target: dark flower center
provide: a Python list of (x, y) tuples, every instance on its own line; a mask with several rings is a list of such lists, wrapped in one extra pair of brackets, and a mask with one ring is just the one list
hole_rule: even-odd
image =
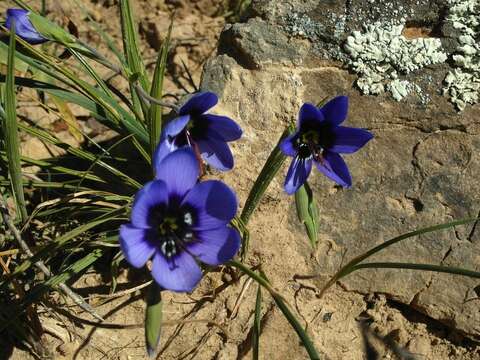
[(312, 130), (308, 130), (300, 134), (296, 144), (299, 156), (303, 159), (306, 159), (311, 157), (315, 160), (321, 162), (323, 161), (322, 152), (323, 154), (323, 143), (319, 131)]
[(333, 140), (331, 131), (330, 127), (325, 125), (313, 128), (313, 127), (307, 125), (307, 126), (300, 130), (300, 133), (295, 144), (298, 152), (299, 157), (303, 159), (307, 159), (311, 157), (315, 160), (319, 162), (323, 162), (323, 152), (331, 146)]
[(186, 245), (195, 240), (193, 231), (191, 229), (194, 220), (192, 211), (187, 210), (177, 212), (173, 215), (163, 217), (157, 227), (157, 231), (159, 243), (156, 244), (161, 252), (167, 259), (171, 259), (180, 253), (181, 251), (186, 249)]
[(190, 120), (185, 127), (179, 134), (175, 136), (175, 144), (179, 147), (187, 145), (192, 146), (196, 139), (204, 138), (208, 128), (208, 126), (206, 122), (193, 116), (192, 115)]

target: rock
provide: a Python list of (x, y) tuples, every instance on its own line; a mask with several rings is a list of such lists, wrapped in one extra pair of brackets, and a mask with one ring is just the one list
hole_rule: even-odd
[(412, 354), (420, 359), (427, 359), (431, 353), (431, 343), (429, 339), (425, 337), (421, 336), (418, 336), (409, 341), (407, 348)]
[(305, 48), (294, 42), (291, 42), (285, 33), (277, 26), (272, 25), (258, 18), (254, 18), (249, 20), (247, 24), (241, 24), (227, 25), (221, 36), (219, 49), (219, 53), (223, 53), (228, 54), (243, 66), (252, 69), (258, 68), (270, 64), (294, 64), (299, 62), (305, 54), (301, 55)]
[[(345, 70), (343, 42), (352, 31), (361, 31), (363, 25), (378, 20), (382, 8), (392, 21), (439, 21), (440, 1), (428, 7), (424, 1), (406, 1), (396, 16), (390, 15), (388, 1), (349, 1), (347, 8), (344, 1), (291, 1), (286, 2), (253, 1), (252, 14), (260, 16), (244, 23), (227, 26), (220, 39), (219, 55), (209, 60), (203, 74), (202, 89), (218, 92), (222, 101), (215, 111), (235, 118), (244, 129), (244, 137), (233, 145), (236, 164), (234, 171), (223, 176), (225, 180), (237, 183), (239, 202), (243, 204), (258, 173), (286, 125), (295, 121), (301, 104), (345, 94), (351, 99), (347, 125), (371, 129), (376, 138), (358, 153), (345, 156), (353, 177), (353, 188), (341, 190), (315, 170), (309, 179), (319, 207), (320, 240), (336, 246), (321, 246), (313, 255), (302, 226), (297, 223), (293, 198), (286, 195), (282, 189), (287, 164), (270, 186), (263, 201), (252, 218), (251, 252), (263, 262), (264, 269), (281, 283), (285, 283), (297, 273), (333, 274), (342, 263), (391, 238), (415, 229), (467, 217), (478, 217), (480, 209), (480, 186), (477, 180), (480, 175), (480, 105), (467, 106), (461, 116), (438, 90), (452, 63), (448, 63), (416, 69), (407, 76), (408, 81), (419, 86), (426, 102), (419, 94), (407, 95), (399, 103), (385, 93), (375, 96), (362, 96), (355, 85), (358, 76)], [(478, 302), (464, 302), (465, 294), (471, 294), (479, 282), (465, 277), (417, 271), (376, 269), (359, 271), (341, 280), (347, 290), (365, 294), (375, 292), (386, 294), (388, 298), (408, 305), (472, 338), (480, 338)], [(479, 270), (480, 257), (479, 227), (473, 223), (409, 239), (378, 254), (372, 261), (440, 264)], [(295, 32), (286, 25), (285, 17), (293, 8), (308, 30), (306, 17), (314, 19), (319, 28), (330, 29), (323, 35), (312, 31)], [(354, 17), (353, 8), (359, 9), (363, 17)], [(315, 282), (319, 289), (325, 284), (323, 279)], [(330, 13), (323, 11), (329, 6), (336, 12)], [(452, 50), (444, 47), (450, 57)], [(247, 179), (238, 174), (250, 174)]]

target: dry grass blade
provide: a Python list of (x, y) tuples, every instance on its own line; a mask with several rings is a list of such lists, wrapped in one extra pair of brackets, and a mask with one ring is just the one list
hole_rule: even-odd
[[(34, 257), (34, 255), (30, 249), (28, 245), (22, 238), (20, 233), (11, 221), (9, 215), (8, 211), (4, 203), (2, 198), (0, 198), (0, 211), (3, 221), (6, 225), (25, 254), (30, 258)], [(58, 286), (62, 291), (67, 296), (74, 301), (77, 305), (97, 319), (103, 322), (103, 318), (95, 312), (95, 311), (89, 304), (84, 301), (82, 297), (77, 294), (66, 285), (64, 283), (60, 283)], [(35, 266), (48, 277), (51, 277), (52, 275), (50, 271), (41, 260), (35, 262)]]

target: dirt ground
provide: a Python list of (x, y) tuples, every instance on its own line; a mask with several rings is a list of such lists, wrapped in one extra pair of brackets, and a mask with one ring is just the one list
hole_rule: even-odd
[[(305, 252), (305, 264), (298, 264), (299, 272), (306, 272), (316, 260), (315, 255), (308, 252), (306, 243), (301, 245), (291, 242), (287, 244), (262, 243), (269, 251), (261, 253), (253, 251), (248, 261), (251, 266), (262, 263), (273, 285), (281, 293), (288, 292), (287, 300), (311, 335), (325, 359), (362, 359), (364, 347), (358, 321), (369, 318), (373, 330), (382, 335), (388, 335), (420, 359), (480, 359), (480, 350), (477, 344), (409, 307), (387, 299), (381, 294), (366, 295), (347, 291), (340, 285), (331, 289), (323, 299), (318, 299), (320, 286), (328, 280), (327, 276), (314, 280), (298, 280), (281, 268), (269, 269), (268, 264), (273, 257), (289, 262), (288, 252)], [(158, 359), (242, 359), (251, 357), (251, 334), (257, 285), (245, 277), (235, 280), (225, 268), (207, 275), (193, 294), (166, 294), (164, 301), (164, 317), (165, 321)], [(139, 277), (140, 272), (125, 270), (119, 280), (118, 292), (126, 291), (126, 295), (114, 298), (108, 295), (109, 285), (102, 276), (92, 271), (73, 285), (105, 319), (105, 323), (93, 326), (94, 320), (73, 306), (62, 305), (56, 314), (40, 307), (42, 324), (45, 330), (46, 358), (59, 359), (146, 359), (143, 333), (144, 303), (142, 290), (127, 291), (142, 284), (132, 280)], [(140, 21), (139, 31), (142, 42), (142, 52), (149, 65), (149, 70), (153, 70), (157, 50), (168, 27), (171, 14), (175, 10), (174, 44), (165, 91), (172, 94), (181, 94), (183, 86), (192, 92), (182, 61), (191, 70), (194, 82), (199, 83), (204, 62), (215, 53), (218, 37), (225, 23), (221, 0), (163, 0), (143, 1), (132, 1), (136, 16)], [(262, 313), (262, 334), (260, 348), (262, 359), (305, 359), (306, 355), (295, 334), (269, 296), (265, 292)], [(72, 1), (48, 1), (49, 16), (64, 24), (72, 18), (78, 26), (81, 38), (92, 44), (99, 43), (99, 36), (87, 23)], [(121, 43), (118, 13), (115, 0), (84, 0), (83, 4), (94, 19), (99, 22), (117, 43)], [(36, 140), (25, 138), (23, 153), (36, 157), (47, 156), (52, 152)], [(259, 242), (263, 231), (274, 231), (270, 218), (253, 219), (250, 229), (253, 239)], [(78, 142), (58, 119), (48, 118), (44, 121), (62, 137), (72, 143)], [(81, 118), (83, 129), (98, 140), (106, 136), (95, 122)], [(238, 191), (243, 201), (246, 193), (244, 179), (252, 175), (240, 173), (237, 179), (230, 177), (229, 185)], [(15, 348), (11, 359), (30, 359), (30, 355)], [(263, 215), (277, 208), (266, 200), (260, 208)], [(24, 109), (26, 116), (38, 117), (40, 110), (34, 106)], [(379, 345), (378, 350), (383, 360), (395, 357)], [(52, 294), (51, 303), (64, 304), (64, 299)], [(323, 250), (332, 245), (326, 242), (318, 244)], [(116, 86), (126, 91), (126, 84), (119, 82)], [(67, 310), (76, 317), (65, 316)], [(101, 46), (99, 51), (106, 52), (106, 46)], [(285, 214), (290, 211), (285, 203)], [(0, 10), (8, 6), (1, 3)]]

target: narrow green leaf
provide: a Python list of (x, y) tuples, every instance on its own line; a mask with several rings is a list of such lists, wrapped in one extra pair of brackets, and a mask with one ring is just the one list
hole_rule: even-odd
[[(122, 251), (119, 251), (114, 257), (111, 263), (110, 270), (110, 274), (112, 281), (112, 283), (110, 289), (110, 293), (114, 293), (116, 290), (118, 283), (117, 279), (119, 276), (120, 263), (124, 258)], [(118, 235), (116, 235), (115, 238), (115, 245), (118, 244)]]
[[(138, 33), (134, 19), (133, 12), (130, 0), (120, 0), (120, 10), (122, 33), (124, 51), (128, 66), (131, 74), (138, 78), (141, 87), (146, 91), (150, 88), (146, 71), (139, 46)], [(137, 113), (143, 111), (144, 115), (148, 115), (148, 110), (145, 104), (140, 99), (134, 86), (134, 80), (130, 80), (130, 88), (132, 96), (132, 101)]]
[(21, 264), (16, 267), (12, 275), (16, 275), (24, 273), (33, 264), (37, 261), (44, 258), (46, 256), (51, 256), (53, 253), (55, 251), (66, 244), (66, 243), (84, 233), (102, 224), (115, 220), (121, 213), (125, 211), (124, 207), (119, 209), (116, 209), (106, 214), (100, 216), (95, 219), (72, 230), (56, 238), (53, 243), (48, 245), (43, 249), (37, 253), (36, 253), (34, 257), (26, 260)]
[(114, 96), (106, 84), (100, 76), (95, 70), (86, 60), (80, 53), (73, 49), (69, 49), (72, 53), (77, 59), (86, 71), (95, 81), (101, 90), (109, 97), (113, 98)]
[(106, 151), (100, 154), (92, 161), (91, 162), (88, 168), (84, 173), (84, 175), (78, 184), (79, 187), (85, 179), (88, 179), (86, 175), (90, 173), (97, 163), (97, 162), (101, 160), (114, 149), (128, 139), (128, 138), (133, 136), (133, 134), (130, 134), (132, 135), (122, 138), (109, 147)]
[(282, 134), (277, 144), (269, 156), (254, 184), (250, 192), (246, 201), (241, 215), (241, 219), (246, 226), (251, 216), (264, 194), (270, 183), (279, 170), (285, 160), (285, 156), (281, 151), (279, 146), (282, 140), (290, 134), (290, 130), (286, 129)]
[[(291, 129), (287, 128), (282, 134), (277, 144), (267, 159), (249, 194), (240, 217), (241, 221), (244, 225), (245, 228), (251, 216), (257, 207), (270, 183), (278, 172), (286, 158), (280, 149), (280, 144), (283, 139), (289, 135)], [(246, 255), (248, 248), (249, 242), (244, 240), (242, 243), (241, 252), (240, 252), (243, 259)]]
[(254, 272), (242, 264), (236, 261), (230, 261), (229, 264), (239, 269), (245, 273), (252, 278), (269, 291), (275, 302), (291, 325), (298, 334), (308, 353), (311, 359), (320, 359), (316, 350), (313, 344), (303, 328), (288, 307), (281, 296), (275, 291), (271, 287), (265, 274), (258, 275)]
[(15, 4), (21, 8), (25, 9), (26, 10), (32, 11), (33, 9), (27, 4), (22, 0), (12, 0)]
[(414, 231), (403, 234), (387, 241), (354, 258), (340, 269), (327, 283), (322, 289), (319, 295), (320, 299), (328, 289), (340, 279), (348, 274), (359, 264), (363, 261), (384, 249), (389, 247), (404, 240), (417, 236), (428, 233), (451, 228), (455, 226), (462, 225), (480, 220), (478, 218), (469, 218), (436, 225), (419, 229)]
[(148, 291), (146, 309), (145, 332), (147, 352), (150, 358), (154, 357), (160, 340), (163, 310), (162, 312), (161, 288), (155, 283), (157, 282), (153, 282), (150, 286)]
[(300, 222), (303, 223), (306, 229), (312, 248), (315, 248), (318, 240), (318, 208), (314, 200), (312, 192), (310, 187), (306, 181), (303, 186), (299, 188), (295, 194), (295, 199), (297, 214)]
[(111, 51), (116, 55), (122, 66), (126, 67), (126, 62), (125, 58), (121, 52), (116, 45), (112, 37), (105, 32), (102, 28), (99, 23), (95, 21), (83, 4), (79, 0), (74, 0), (77, 5), (81, 11), (84, 17), (88, 18), (88, 22), (94, 29), (103, 39), (108, 46)]
[[(36, 181), (26, 180), (22, 180), (23, 187), (38, 188), (64, 189), (68, 189), (72, 190), (81, 191), (89, 190), (89, 188), (84, 187), (80, 187), (80, 188), (75, 185), (64, 182)], [(7, 180), (0, 180), (0, 186), (9, 186), (10, 182)]]
[(98, 260), (103, 254), (103, 250), (98, 248), (91, 251), (91, 252), (79, 260), (70, 265), (66, 268), (61, 273), (54, 276), (46, 280), (43, 284), (48, 287), (56, 287), (61, 283), (65, 283), (74, 276), (81, 274), (85, 270)]
[[(276, 304), (282, 312), (290, 324), (296, 332), (305, 348), (311, 360), (320, 360), (320, 356), (319, 356), (313, 343), (308, 335), (305, 330), (300, 323), (296, 318), (282, 298), (278, 293), (270, 293)], [(260, 270), (262, 277), (268, 281), (266, 275)]]
[[(172, 17), (166, 38), (161, 47), (157, 60), (154, 73), (150, 95), (154, 98), (161, 100), (163, 89), (163, 82), (167, 63), (167, 59), (170, 46), (170, 41), (173, 24), (173, 17)], [(149, 122), (150, 144), (151, 157), (153, 157), (157, 144), (159, 143), (162, 125), (162, 108), (160, 105), (152, 103), (150, 106)]]
[[(123, 107), (116, 99), (109, 96), (87, 82), (81, 79), (67, 67), (63, 66), (55, 59), (41, 52), (20, 38), (17, 40), (22, 44), (22, 48), (25, 54), (16, 53), (18, 57), (36, 69), (45, 73), (50, 76), (75, 89), (95, 102), (107, 113), (107, 118), (115, 125), (122, 124), (129, 133), (134, 133), (144, 145), (149, 145), (149, 136), (143, 124), (136, 119), (127, 111)], [(59, 74), (64, 75), (68, 80), (63, 78)], [(5, 44), (0, 43), (0, 47)]]
[[(248, 229), (246, 225), (245, 225), (240, 217), (236, 216), (231, 222), (232, 226), (236, 228), (239, 232), (241, 234), (242, 244), (242, 249), (248, 249), (249, 245), (250, 238), (250, 234)], [(246, 256), (246, 252), (242, 250), (241, 256), (241, 260), (244, 261)]]
[[(93, 250), (88, 254), (67, 267), (60, 273), (49, 278), (28, 292), (27, 296), (22, 299), (22, 308), (24, 309), (33, 302), (37, 301), (42, 294), (59, 285), (66, 282), (75, 276), (78, 276), (82, 274), (103, 255), (103, 250), (98, 248)], [(0, 331), (2, 331), (4, 327), (0, 327)]]
[(96, 165), (98, 165), (104, 169), (116, 176), (127, 185), (132, 187), (136, 189), (140, 189), (143, 186), (138, 182), (119, 170), (101, 160), (97, 160), (97, 156), (85, 150), (71, 146), (61, 141), (55, 137), (51, 134), (43, 130), (19, 124), (20, 129), (48, 143), (59, 147), (63, 149), (70, 154), (75, 156), (79, 158), (91, 161), (96, 161)]
[(252, 345), (252, 356), (253, 360), (259, 360), (259, 345), (261, 330), (261, 310), (262, 298), (261, 287), (259, 284), (257, 291), (255, 307), (254, 322), (253, 328)]
[(386, 269), (402, 269), (415, 270), (428, 271), (458, 275), (467, 276), (467, 277), (476, 278), (480, 279), (480, 272), (475, 271), (462, 268), (452, 267), (439, 265), (429, 264), (408, 263), (388, 262), (373, 262), (371, 263), (366, 263), (358, 264), (350, 268), (348, 273), (344, 275), (344, 276), (358, 270), (363, 269), (383, 268)]
[(16, 109), (16, 99), (14, 79), (15, 65), (15, 51), (16, 41), (14, 19), (11, 28), (8, 55), (8, 64), (6, 80), (5, 99), (5, 119), (3, 119), (3, 131), (5, 138), (6, 153), (8, 158), (8, 171), (12, 190), (21, 221), (24, 222), (28, 217), (23, 188), (21, 163), (20, 158), (20, 143), (18, 133), (18, 127)]
[[(7, 66), (8, 58), (8, 47), (4, 46), (0, 47), (0, 64), (3, 65)], [(18, 59), (15, 62), (15, 69), (19, 72), (24, 73), (28, 70), (29, 66), (28, 64)]]
[[(57, 171), (64, 174), (88, 179), (89, 180), (104, 183), (106, 183), (106, 181), (95, 175), (89, 173), (89, 171), (81, 171), (64, 167), (62, 166), (57, 166), (53, 164), (46, 161), (33, 159), (25, 156), (21, 156), (21, 160), (26, 163), (30, 165), (35, 165), (43, 168), (44, 169), (48, 169), (52, 170)], [(2, 151), (0, 155), (7, 157), (6, 153)]]
[(262, 271), (260, 276), (238, 261), (233, 260), (233, 261), (228, 262), (228, 265), (235, 267), (246, 274), (266, 289), (272, 296), (276, 304), (282, 312), (287, 320), (296, 332), (305, 348), (311, 360), (319, 360), (320, 358), (316, 349), (313, 343), (306, 332), (290, 310), (281, 295), (274, 291), (264, 273)]
[(323, 104), (324, 106), (327, 102), (329, 98), (328, 96), (326, 97), (325, 97), (322, 99), (317, 103), (317, 107), (319, 108), (323, 107)]

